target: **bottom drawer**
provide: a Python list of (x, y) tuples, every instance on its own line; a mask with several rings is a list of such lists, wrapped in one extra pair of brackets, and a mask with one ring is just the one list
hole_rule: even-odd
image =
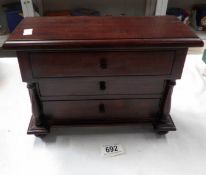
[(101, 121), (124, 120), (122, 121), (131, 120), (147, 120), (151, 121), (154, 117), (159, 111), (159, 107), (160, 99), (122, 99), (118, 100), (94, 100), (72, 101), (43, 101), (43, 110), (45, 118), (48, 120), (78, 121), (80, 122), (96, 120)]

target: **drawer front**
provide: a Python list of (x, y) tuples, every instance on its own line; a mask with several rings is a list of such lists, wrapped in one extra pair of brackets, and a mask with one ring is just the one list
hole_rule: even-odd
[(138, 52), (89, 52), (74, 53), (66, 52), (48, 52), (44, 53), (39, 52), (30, 54), (30, 62), (32, 66), (33, 77), (58, 77), (81, 76), (94, 76), (117, 75), (166, 75), (171, 74), (173, 61), (175, 52), (171, 51), (140, 51)]
[(40, 95), (43, 96), (58, 96), (85, 95), (97, 95), (128, 94), (160, 94), (163, 92), (164, 86), (164, 79), (150, 78), (135, 77), (132, 76), (128, 77), (92, 77), (78, 78), (80, 77), (72, 78), (66, 78), (44, 79), (40, 79), (39, 81), (39, 85)]
[(158, 113), (159, 109), (159, 105), (160, 99), (122, 99), (118, 100), (99, 100), (77, 101), (43, 101), (43, 111), (45, 116), (47, 120), (60, 120), (67, 119), (75, 120), (79, 119), (83, 121), (92, 119), (103, 120), (112, 120), (121, 119), (125, 120), (134, 119), (154, 119), (154, 116)]

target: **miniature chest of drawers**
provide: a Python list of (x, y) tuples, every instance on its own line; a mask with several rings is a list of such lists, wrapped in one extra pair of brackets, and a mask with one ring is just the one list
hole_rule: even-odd
[[(182, 72), (188, 47), (197, 47), (203, 45), (202, 41), (185, 25), (183, 24), (174, 17), (35, 17), (33, 18), (25, 18), (19, 25), (4, 44), (4, 49), (12, 49), (16, 50), (23, 81), (28, 83), (28, 88), (31, 100), (32, 108), (32, 116), (28, 130), (28, 134), (33, 134), (40, 136), (48, 134), (51, 127), (64, 125), (68, 126), (75, 125), (96, 125), (119, 124), (149, 123), (153, 124), (155, 131), (160, 134), (164, 134), (170, 131), (176, 130), (175, 126), (169, 114), (170, 110), (172, 90), (176, 79), (180, 79)], [(26, 33), (29, 28), (30, 33)]]

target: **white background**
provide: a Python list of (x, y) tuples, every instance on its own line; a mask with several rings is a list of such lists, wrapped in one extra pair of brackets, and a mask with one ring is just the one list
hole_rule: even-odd
[[(178, 80), (173, 93), (171, 114), (177, 128), (177, 132), (170, 132), (168, 135), (161, 137), (154, 134), (151, 125), (145, 126), (106, 127), (53, 129), (50, 134), (43, 140), (39, 139), (32, 135), (26, 135), (27, 129), (31, 115), (30, 102), (25, 83), (22, 83), (16, 58), (0, 58), (0, 175), (22, 175), (26, 174), (33, 175), (83, 175), (175, 175), (206, 175), (206, 77), (201, 76), (206, 65), (201, 61), (202, 55), (188, 55), (182, 79)], [(101, 145), (113, 144), (120, 143), (125, 149), (126, 153), (122, 155), (114, 157), (105, 157), (101, 156)]]

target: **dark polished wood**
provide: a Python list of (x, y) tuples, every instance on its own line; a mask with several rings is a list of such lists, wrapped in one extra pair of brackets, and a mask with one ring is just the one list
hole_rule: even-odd
[(32, 105), (32, 116), (34, 117), (36, 125), (38, 126), (42, 126), (43, 124), (42, 110), (41, 103), (37, 94), (36, 84), (34, 83), (28, 83), (27, 87), (29, 91), (30, 98)]
[(49, 120), (86, 120), (99, 119), (100, 121), (113, 119), (122, 120), (134, 119), (138, 120), (141, 119), (142, 121), (147, 120), (154, 121), (154, 116), (158, 111), (158, 107), (161, 99), (121, 99), (119, 100), (97, 100), (65, 101), (44, 101), (43, 104), (44, 114), (46, 119)]
[(47, 135), (48, 134), (50, 130), (49, 131), (49, 127), (42, 126), (38, 126), (36, 122), (36, 119), (33, 115), (31, 118), (27, 132), (27, 134), (33, 134), (38, 137), (42, 137)]
[[(175, 45), (179, 47), (185, 47), (202, 46), (202, 41), (186, 26), (182, 25), (174, 16), (154, 17), (111, 17), (108, 16), (104, 17), (42, 17), (40, 20), (39, 17), (25, 18), (15, 30), (15, 31), (9, 38), (4, 47), (14, 49), (37, 49), (48, 48), (52, 49), (56, 48), (81, 47), (138, 47), (157, 47), (161, 46), (166, 47), (172, 47)], [(23, 36), (23, 30), (33, 28), (33, 34), (29, 35)]]
[(162, 134), (167, 133), (169, 131), (175, 131), (176, 129), (176, 128), (169, 113), (170, 113), (171, 103), (171, 98), (174, 86), (176, 85), (176, 82), (172, 80), (168, 80), (166, 83), (165, 91), (164, 95), (162, 99), (161, 106), (160, 116), (157, 119), (156, 123), (154, 125), (155, 130), (159, 133)]
[[(59, 77), (82, 76), (96, 76), (127, 75), (161, 75), (170, 74), (172, 69), (172, 65), (175, 53), (174, 51), (149, 51), (147, 52), (143, 51), (141, 52), (84, 52), (80, 53), (62, 52), (55, 52), (39, 53), (37, 52), (30, 54), (30, 60), (32, 67), (34, 77)], [(160, 64), (153, 64), (154, 62)], [(142, 65), (141, 67), (138, 65)]]
[[(170, 113), (172, 91), (175, 84), (175, 80), (181, 78), (188, 47), (202, 46), (203, 42), (185, 25), (183, 24), (174, 17), (164, 16), (166, 17), (43, 17), (25, 18), (11, 35), (4, 45), (4, 48), (17, 50), (17, 54), (23, 82), (27, 82), (32, 104), (32, 117), (27, 133), (39, 136), (48, 134), (50, 127), (57, 125), (94, 125), (152, 123), (156, 132), (160, 134), (165, 134), (169, 131), (174, 131), (176, 128), (169, 113)], [(32, 35), (23, 35), (23, 30), (33, 28)]]
[(39, 82), (39, 87), (40, 95), (44, 97), (52, 96), (56, 96), (87, 95), (122, 95), (126, 94), (130, 95), (135, 94), (159, 94), (163, 93), (164, 87), (165, 84), (164, 79), (156, 78), (146, 78), (148, 77), (143, 78), (134, 76), (130, 76), (122, 77), (124, 76), (121, 76), (117, 77), (88, 77), (84, 78), (80, 77), (72, 78), (64, 78), (58, 79), (60, 78), (50, 79), (40, 79)]

